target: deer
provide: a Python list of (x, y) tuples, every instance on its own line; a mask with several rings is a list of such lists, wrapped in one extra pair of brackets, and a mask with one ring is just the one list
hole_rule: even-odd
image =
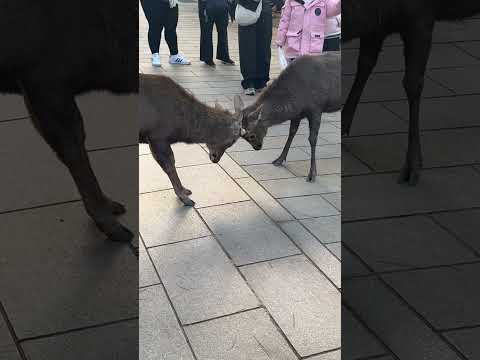
[(244, 130), (242, 137), (251, 145), (254, 150), (262, 150), (263, 140), (267, 133), (268, 127), (290, 121), (289, 134), (285, 145), (279, 157), (272, 162), (276, 166), (282, 166), (286, 160), (290, 147), (299, 127), (301, 120), (306, 117), (309, 123), (309, 141), (311, 148), (311, 160), (310, 170), (306, 180), (313, 183), (317, 177), (316, 156), (316, 147), (322, 114), (339, 111), (341, 107), (341, 57), (340, 52), (329, 52), (315, 56), (306, 55), (296, 59), (266, 88), (252, 105), (245, 107), (239, 95), (234, 98), (235, 112), (240, 114)]
[(452, 21), (461, 20), (474, 15), (480, 12), (480, 1), (460, 0), (452, 2), (445, 0), (342, 0), (342, 42), (346, 43), (354, 39), (360, 39), (360, 47), (357, 70), (353, 84), (342, 111), (342, 135), (348, 135), (360, 99), (365, 86), (375, 66), (385, 38), (392, 34), (399, 34), (404, 43), (405, 72), (403, 80), (403, 85), (409, 102), (409, 118), (408, 145), (405, 163), (400, 172), (398, 182), (414, 186), (418, 183), (422, 166), (422, 155), (419, 128), (419, 115), (426, 68), (431, 49), (434, 25), (438, 21)]
[(82, 199), (86, 211), (103, 233), (112, 241), (131, 241), (134, 235), (115, 218), (126, 211), (123, 205), (110, 199), (102, 190), (91, 167), (85, 146), (85, 134), (82, 116), (75, 100), (78, 95), (97, 90), (120, 94), (138, 93), (138, 20), (138, 1), (92, 0), (55, 1), (49, 0), (39, 2), (32, 0), (0, 0), (0, 93), (22, 95), (34, 126), (72, 175)]
[(238, 115), (223, 109), (217, 102), (214, 108), (204, 104), (169, 77), (162, 75), (154, 75), (140, 74), (139, 116), (139, 142), (148, 144), (154, 158), (170, 179), (175, 193), (182, 203), (187, 206), (194, 206), (195, 202), (189, 197), (193, 192), (183, 186), (180, 180), (175, 167), (175, 157), (170, 145), (181, 142), (189, 144), (196, 143), (205, 143), (208, 149), (210, 160), (214, 163), (218, 163), (227, 149), (234, 144), (243, 133), (241, 121)]

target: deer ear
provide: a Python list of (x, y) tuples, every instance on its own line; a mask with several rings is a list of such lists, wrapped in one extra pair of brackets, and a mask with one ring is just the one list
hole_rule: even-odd
[(243, 101), (239, 95), (236, 95), (234, 98), (234, 106), (235, 112), (239, 113), (240, 112), (243, 110), (244, 106), (244, 105)]
[(261, 104), (251, 113), (248, 116), (251, 122), (250, 121), (250, 126), (254, 127), (260, 120), (261, 122), (262, 116), (263, 104)]

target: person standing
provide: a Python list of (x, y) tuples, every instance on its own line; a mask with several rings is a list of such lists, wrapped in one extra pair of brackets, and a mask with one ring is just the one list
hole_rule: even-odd
[(292, 61), (296, 58), (303, 55), (317, 55), (323, 53), (328, 18), (335, 17), (341, 13), (341, 0), (286, 0), (283, 8), (280, 22), (277, 34), (276, 44), (283, 49), (287, 60)]
[(198, 7), (201, 33), (200, 46), (200, 60), (210, 66), (215, 66), (213, 59), (213, 43), (212, 38), (213, 26), (216, 26), (218, 36), (217, 51), (216, 58), (226, 64), (234, 65), (234, 61), (230, 59), (228, 44), (229, 3), (226, 0), (198, 0)]
[(148, 39), (149, 45), (152, 55), (152, 65), (157, 67), (161, 66), (159, 51), (162, 33), (165, 29), (165, 39), (169, 48), (170, 54), (169, 63), (177, 65), (190, 65), (190, 61), (181, 54), (179, 53), (178, 48), (176, 28), (178, 23), (178, 18), (179, 12), (177, 0), (141, 0), (141, 4), (149, 25), (148, 34)]
[(240, 61), (240, 66), (243, 79), (241, 83), (246, 95), (255, 95), (256, 91), (261, 91), (267, 84), (270, 79), (271, 48), (272, 34), (272, 4), (271, 0), (240, 0), (237, 2), (247, 9), (255, 11), (260, 1), (262, 1), (262, 10), (259, 18), (255, 24), (247, 26), (243, 26), (239, 25), (238, 30)]
[(334, 17), (327, 18), (327, 25), (325, 39), (323, 49), (324, 52), (329, 51), (340, 51), (341, 47), (341, 14)]

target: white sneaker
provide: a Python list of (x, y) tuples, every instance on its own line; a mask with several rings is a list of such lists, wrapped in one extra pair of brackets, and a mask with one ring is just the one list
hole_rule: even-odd
[(245, 89), (245, 95), (252, 96), (256, 95), (255, 94), (255, 88), (252, 87), (250, 88)]
[(155, 53), (153, 54), (152, 55), (152, 66), (157, 67), (161, 67), (160, 57), (159, 53)]
[(183, 65), (190, 65), (191, 63), (190, 61), (181, 54), (179, 53), (180, 54), (172, 55), (171, 54), (169, 62), (170, 64)]

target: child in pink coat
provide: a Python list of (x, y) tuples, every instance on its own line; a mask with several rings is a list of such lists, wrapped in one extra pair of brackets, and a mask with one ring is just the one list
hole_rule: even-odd
[(278, 46), (283, 48), (286, 58), (290, 61), (300, 56), (309, 54), (313, 55), (322, 53), (327, 25), (327, 19), (341, 14), (341, 0), (286, 0), (283, 8), (280, 22), (277, 34), (276, 43)]

